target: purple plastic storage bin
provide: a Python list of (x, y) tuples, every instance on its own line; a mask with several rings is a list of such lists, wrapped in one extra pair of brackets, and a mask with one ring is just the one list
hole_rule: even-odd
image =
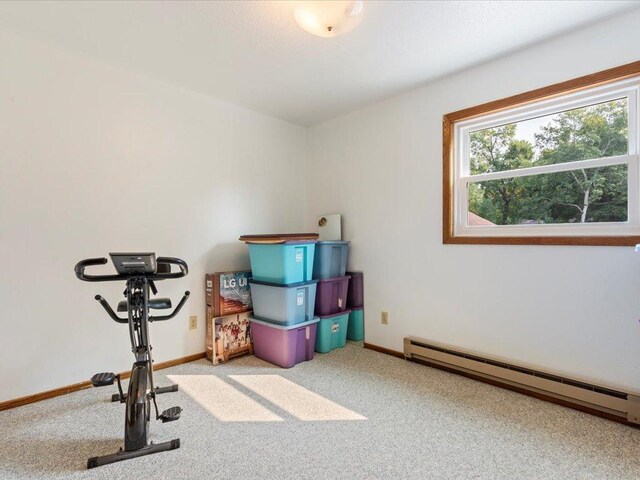
[(363, 307), (363, 272), (359, 271), (355, 271), (351, 272), (347, 272), (345, 273), (351, 277), (349, 283), (347, 298), (347, 307), (350, 309), (357, 309)]
[(254, 356), (284, 368), (289, 368), (299, 363), (313, 359), (314, 355), (318, 317), (310, 321), (290, 326), (279, 325), (251, 318), (251, 331), (254, 347)]
[(347, 307), (347, 302), (348, 288), (350, 276), (345, 276), (326, 279), (322, 279), (318, 280), (316, 292), (315, 315), (325, 316), (343, 312)]

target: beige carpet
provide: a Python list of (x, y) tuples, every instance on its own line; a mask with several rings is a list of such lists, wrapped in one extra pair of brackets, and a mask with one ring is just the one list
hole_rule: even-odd
[(157, 372), (158, 384), (181, 383), (181, 392), (159, 396), (161, 409), (180, 404), (184, 410), (181, 420), (171, 423), (151, 422), (152, 439), (158, 442), (180, 437), (182, 448), (86, 471), (86, 457), (114, 452), (120, 447), (124, 415), (123, 405), (109, 403), (111, 388), (91, 389), (0, 413), (0, 479), (90, 478), (101, 479), (223, 479), (413, 479), (436, 478), (539, 479), (640, 478), (640, 429), (636, 429), (433, 369), (363, 349), (351, 343), (346, 347), (285, 371), (249, 356), (215, 367), (204, 360)]

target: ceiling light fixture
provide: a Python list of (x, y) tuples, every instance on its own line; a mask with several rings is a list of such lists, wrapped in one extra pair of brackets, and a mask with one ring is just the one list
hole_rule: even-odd
[(314, 1), (300, 1), (295, 10), (295, 18), (300, 27), (306, 31), (314, 35), (327, 38), (336, 36), (353, 30), (362, 20), (363, 0), (353, 0), (349, 1), (341, 0), (316, 0)]

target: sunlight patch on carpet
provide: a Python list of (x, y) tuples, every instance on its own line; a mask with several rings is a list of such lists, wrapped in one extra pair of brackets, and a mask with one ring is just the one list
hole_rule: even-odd
[(281, 417), (266, 408), (256, 401), (214, 375), (166, 375), (173, 382), (179, 384), (180, 390), (186, 393), (219, 420), (225, 422), (271, 422), (284, 421)]
[(297, 384), (278, 375), (230, 375), (229, 377), (300, 420), (311, 421), (367, 420), (367, 418)]

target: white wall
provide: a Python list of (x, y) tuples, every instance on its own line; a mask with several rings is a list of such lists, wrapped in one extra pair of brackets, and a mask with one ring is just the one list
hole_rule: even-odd
[[(350, 267), (366, 270), (366, 341), (400, 351), (404, 335), (418, 335), (598, 382), (640, 389), (640, 294), (640, 259), (627, 248), (585, 247), (449, 246), (441, 245), (441, 117), (445, 113), (639, 59), (640, 13), (636, 11), (442, 80), (406, 94), (312, 128), (310, 131), (153, 79), (128, 72), (0, 30), (0, 253), (3, 282), (0, 291), (0, 401), (81, 381), (98, 371), (123, 371), (131, 365), (126, 327), (110, 321), (92, 296), (99, 291), (113, 303), (121, 298), (122, 285), (81, 283), (72, 273), (77, 260), (119, 250), (146, 250), (186, 258), (192, 270), (186, 279), (161, 284), (160, 294), (177, 299), (185, 289), (192, 290), (191, 298), (179, 318), (151, 326), (157, 362), (204, 351), (203, 273), (249, 266), (245, 246), (236, 240), (239, 233), (312, 228), (316, 214), (343, 212), (345, 238), (352, 240)], [(196, 313), (200, 319), (198, 331), (187, 330), (187, 318)], [(379, 325), (379, 311), (390, 311), (390, 326)]]
[[(317, 214), (343, 213), (343, 237), (352, 241), (350, 268), (365, 270), (366, 342), (401, 351), (403, 336), (416, 335), (597, 382), (640, 390), (640, 255), (634, 255), (632, 247), (480, 246), (442, 245), (442, 173), (441, 123), (443, 114), (640, 59), (640, 11), (632, 12), (444, 79), (408, 93), (314, 127), (310, 133), (309, 200), (308, 226), (314, 225)], [(390, 325), (380, 325), (380, 310), (389, 310)]]
[[(73, 264), (86, 257), (106, 256), (110, 251), (149, 250), (161, 255), (183, 257), (190, 265), (190, 275), (184, 279), (159, 283), (160, 294), (177, 300), (187, 288), (193, 293), (184, 310), (175, 320), (151, 325), (156, 362), (204, 351), (205, 314), (203, 288), (205, 272), (248, 267), (246, 247), (236, 239), (242, 233), (302, 229), (306, 219), (306, 131), (302, 128), (164, 83), (124, 71), (0, 30), (0, 222), (2, 286), (0, 290), (0, 401), (86, 380), (96, 371), (127, 371), (132, 361), (126, 326), (112, 322), (92, 296), (99, 292), (113, 303), (120, 300), (124, 284), (88, 284), (74, 278)], [(198, 331), (188, 331), (188, 315), (199, 315)]]

